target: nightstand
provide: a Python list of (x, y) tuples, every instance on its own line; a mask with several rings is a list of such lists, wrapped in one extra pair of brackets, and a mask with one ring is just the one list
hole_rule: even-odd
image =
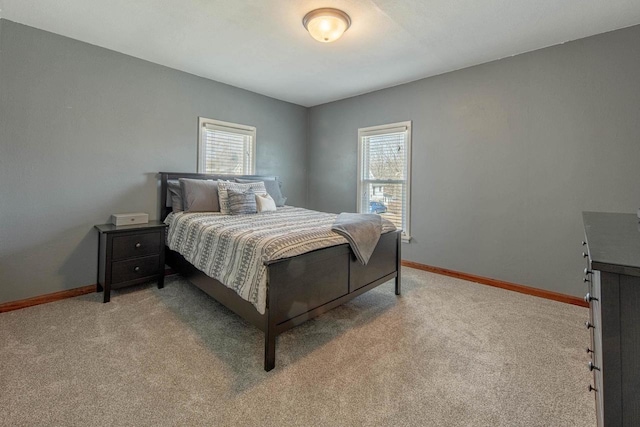
[(111, 224), (95, 225), (99, 233), (99, 238), (97, 292), (104, 290), (104, 303), (109, 302), (111, 289), (120, 288), (150, 281), (157, 280), (158, 288), (164, 288), (164, 258), (165, 236), (167, 225), (159, 221), (151, 221), (146, 224), (116, 226)]

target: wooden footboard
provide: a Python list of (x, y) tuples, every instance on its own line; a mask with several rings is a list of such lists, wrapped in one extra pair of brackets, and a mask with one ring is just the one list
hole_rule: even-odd
[[(275, 337), (283, 332), (344, 303), (349, 300), (379, 285), (399, 276), (400, 244), (400, 232), (395, 232), (382, 235), (374, 253), (366, 267), (359, 262), (347, 244), (320, 250), (294, 257), (275, 261), (268, 263), (268, 285), (265, 339), (265, 354), (264, 367), (267, 372), (275, 367)], [(396, 294), (400, 295), (400, 281), (396, 280)]]

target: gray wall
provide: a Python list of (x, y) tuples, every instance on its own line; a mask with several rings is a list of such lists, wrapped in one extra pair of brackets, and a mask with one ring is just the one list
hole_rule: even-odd
[(308, 112), (305, 108), (164, 67), (84, 43), (0, 19), (0, 303), (96, 283), (97, 237), (92, 224), (108, 222), (110, 213), (142, 211), (156, 219), (158, 210), (157, 171), (196, 171), (197, 116), (257, 126), (257, 173), (279, 174), (284, 182), (284, 192), (292, 204), (305, 206)]
[(413, 242), (403, 245), (403, 259), (575, 295), (586, 293), (580, 277), (586, 262), (580, 257), (582, 232), (581, 210), (635, 212), (640, 205), (640, 34), (640, 26), (628, 28), (312, 108), (310, 113), (309, 170), (309, 208), (330, 211), (352, 211), (356, 209), (357, 128), (408, 120), (413, 120), (412, 227)]

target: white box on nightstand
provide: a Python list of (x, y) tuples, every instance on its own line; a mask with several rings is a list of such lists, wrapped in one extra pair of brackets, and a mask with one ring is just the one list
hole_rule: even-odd
[(111, 219), (111, 223), (116, 226), (129, 225), (144, 224), (149, 222), (149, 218), (148, 214), (144, 213), (121, 213), (119, 214), (112, 214)]

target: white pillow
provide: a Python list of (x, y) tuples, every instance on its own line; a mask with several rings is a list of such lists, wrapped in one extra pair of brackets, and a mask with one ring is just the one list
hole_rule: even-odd
[(257, 209), (258, 212), (275, 211), (277, 210), (275, 200), (268, 194), (265, 195), (255, 194)]
[(230, 215), (231, 211), (229, 206), (228, 189), (232, 189), (238, 192), (243, 192), (250, 188), (253, 190), (256, 195), (260, 194), (261, 195), (267, 194), (267, 192), (263, 181), (254, 182), (243, 184), (228, 181), (218, 180), (218, 193), (220, 208), (220, 212), (223, 214)]

